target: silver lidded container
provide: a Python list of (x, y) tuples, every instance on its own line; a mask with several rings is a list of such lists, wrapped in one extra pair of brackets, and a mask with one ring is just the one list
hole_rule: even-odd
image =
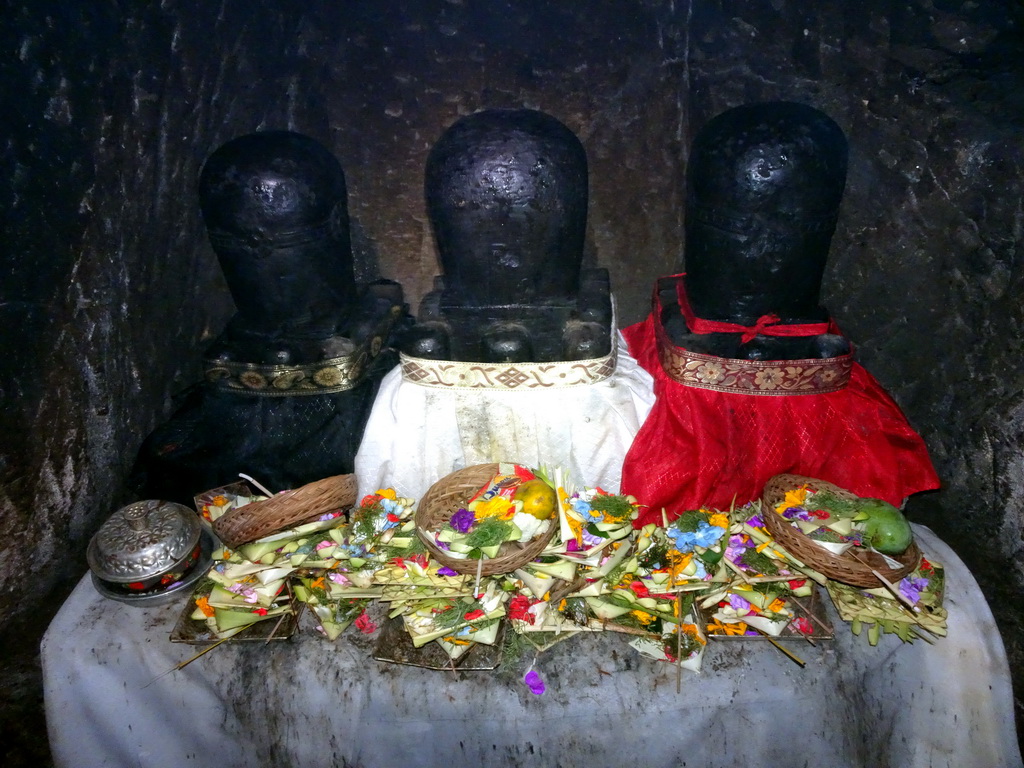
[(105, 597), (130, 604), (151, 605), (166, 602), (185, 592), (209, 570), (212, 541), (201, 525), (198, 515), (189, 508), (177, 503), (157, 500), (144, 500), (127, 505), (116, 512), (104, 523), (91, 540), (86, 553), (95, 588)]

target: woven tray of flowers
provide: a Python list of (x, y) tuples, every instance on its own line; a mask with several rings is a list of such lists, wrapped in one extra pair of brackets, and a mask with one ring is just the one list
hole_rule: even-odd
[(779, 474), (767, 482), (762, 495), (762, 517), (766, 527), (777, 542), (807, 566), (834, 580), (859, 587), (872, 588), (886, 582), (895, 583), (915, 570), (921, 560), (921, 552), (914, 541), (909, 524), (898, 509), (878, 499), (864, 498), (823, 480), (790, 474)]
[(434, 559), (458, 573), (488, 575), (511, 572), (538, 557), (549, 544), (557, 529), (556, 509), (557, 499), (554, 489), (533, 471), (521, 465), (491, 463), (470, 466), (451, 473), (434, 484), (420, 500), (415, 517), (417, 533)]

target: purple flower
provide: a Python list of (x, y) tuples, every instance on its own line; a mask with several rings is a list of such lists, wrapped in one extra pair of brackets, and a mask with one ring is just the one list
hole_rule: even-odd
[(798, 520), (809, 521), (811, 517), (808, 511), (800, 507), (788, 507), (783, 513), (783, 517), (789, 520), (798, 519)]
[(760, 528), (764, 528), (764, 522), (762, 518), (758, 515), (754, 515), (747, 521), (750, 526)]
[(452, 528), (460, 533), (467, 533), (475, 522), (475, 514), (471, 511), (460, 507), (451, 517), (449, 523)]
[(596, 546), (604, 541), (602, 537), (592, 534), (585, 529), (582, 529), (582, 539), (585, 546), (590, 547)]
[(749, 601), (735, 594), (729, 594), (728, 599), (729, 604), (735, 611), (745, 611), (750, 609), (751, 605)]
[(534, 695), (542, 695), (545, 691), (545, 685), (540, 676), (536, 671), (531, 670), (524, 676), (524, 681)]
[(458, 572), (446, 566), (442, 566), (442, 567), (438, 569), (437, 574), (443, 576), (457, 576)]
[(921, 593), (926, 589), (929, 583), (929, 579), (916, 577), (912, 576), (908, 576), (899, 582), (898, 587), (900, 594), (913, 604), (919, 601)]

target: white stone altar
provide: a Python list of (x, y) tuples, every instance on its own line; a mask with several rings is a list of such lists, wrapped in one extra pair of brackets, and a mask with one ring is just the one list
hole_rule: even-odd
[[(1005, 650), (988, 606), (964, 564), (928, 528), (914, 527), (923, 551), (946, 566), (949, 637), (906, 645), (888, 635), (873, 649), (834, 616), (835, 640), (786, 645), (807, 663), (802, 669), (765, 641), (712, 640), (700, 674), (684, 672), (676, 693), (676, 668), (639, 657), (619, 634), (585, 634), (492, 671), (443, 672), (377, 662), (371, 657), (376, 638), (351, 629), (333, 644), (304, 627), (288, 642), (225, 643), (177, 672), (167, 672), (198, 649), (167, 640), (185, 600), (145, 609), (105, 600), (85, 577), (51, 623), (42, 644), (46, 715), (53, 757), (57, 767), (233, 768), (346, 766), (368, 768), (559, 766), (717, 767), (778, 766), (981, 768), (1021, 766)], [(547, 691), (538, 697), (522, 681), (531, 665), (543, 678)]]

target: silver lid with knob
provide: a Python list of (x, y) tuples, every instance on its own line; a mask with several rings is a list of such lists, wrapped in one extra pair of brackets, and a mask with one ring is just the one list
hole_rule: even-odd
[(126, 506), (114, 513), (101, 527), (90, 542), (86, 554), (89, 567), (98, 578), (115, 583), (134, 582), (159, 575), (171, 569), (192, 553), (200, 540), (201, 524), (196, 513), (181, 504), (156, 500), (144, 500)]

